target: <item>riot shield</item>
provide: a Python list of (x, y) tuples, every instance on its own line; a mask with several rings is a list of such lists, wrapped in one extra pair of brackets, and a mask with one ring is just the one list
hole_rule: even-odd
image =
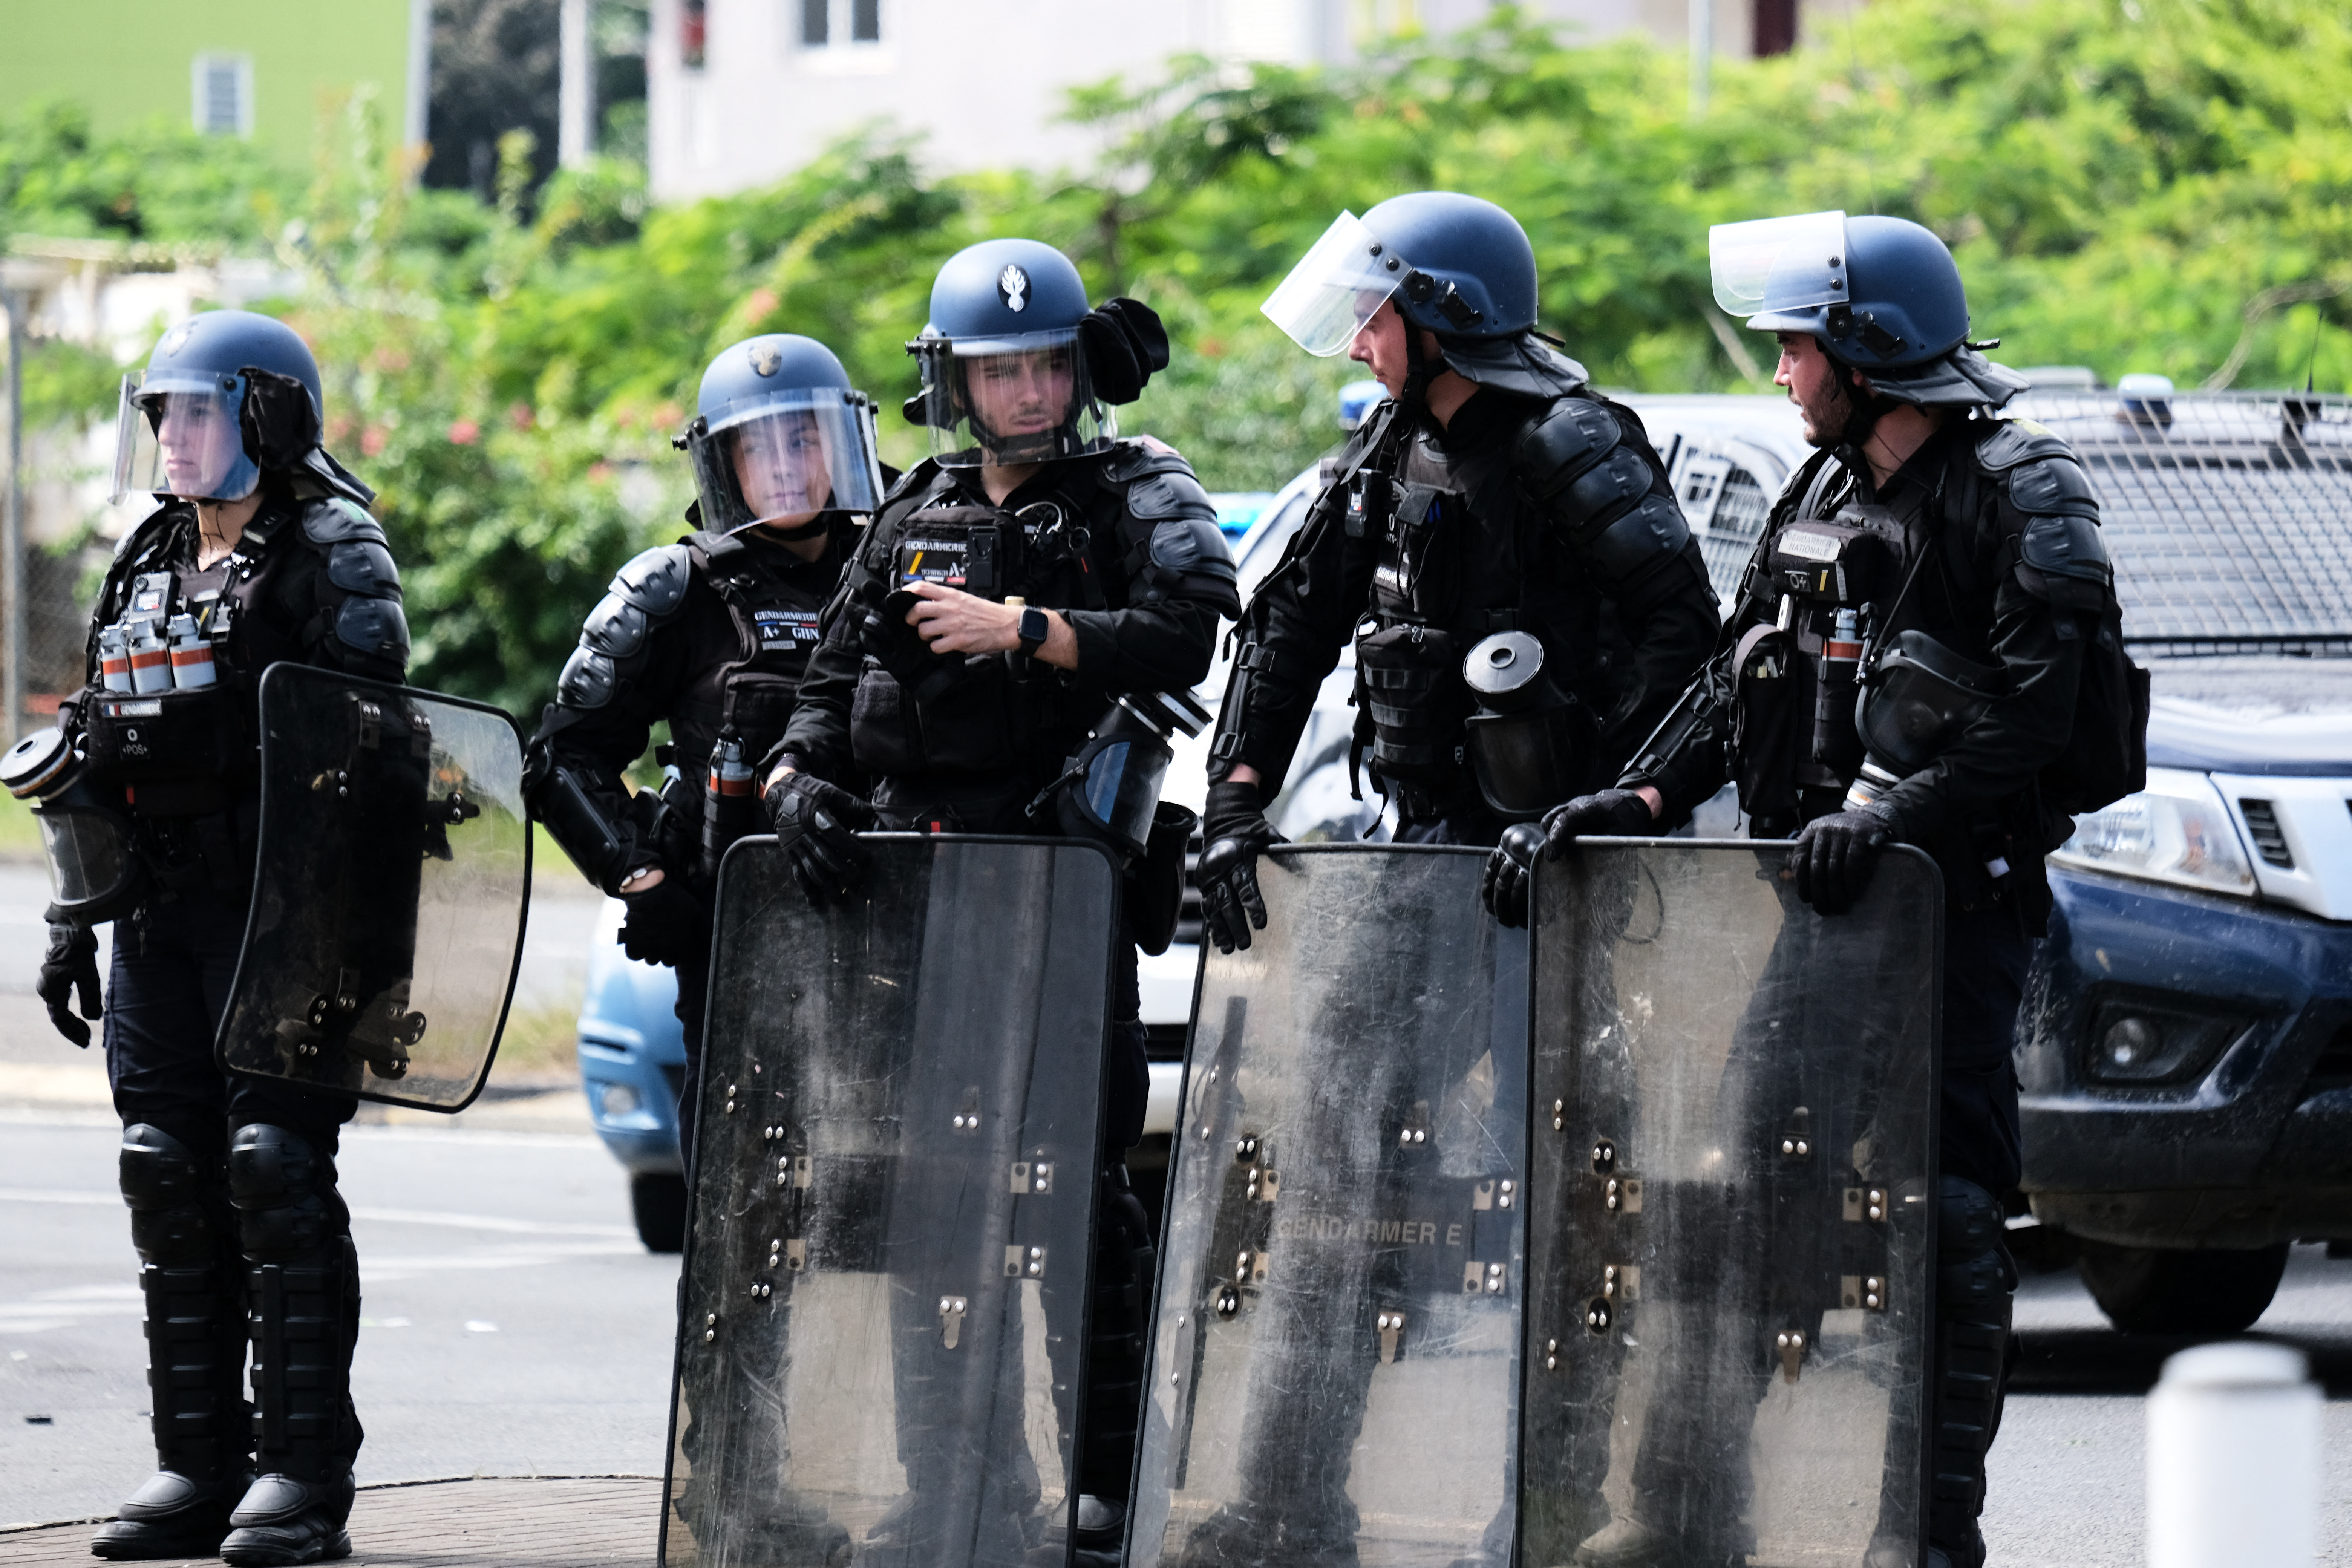
[(509, 715), (487, 705), (283, 662), (265, 672), (259, 694), (261, 790), (259, 848), (244, 947), (215, 1052), (225, 1071), (448, 1113), (468, 1105), (485, 1082), (504, 1023), (520, 955), (530, 883), (530, 829), (521, 795), (521, 738)]
[(1075, 841), (908, 835), (867, 837), (873, 863), (849, 907), (813, 911), (772, 837), (739, 841), (721, 868), (661, 1561), (720, 1568), (821, 1568), (854, 1558), (859, 1568), (1004, 1568), (1066, 1558), (1076, 1482), (1111, 952), (1119, 930), (1117, 868), (1100, 847)]
[(1608, 1562), (1839, 1565), (1923, 1562), (1925, 1360), (1931, 1308), (1941, 893), (1933, 862), (1909, 848), (1885, 854), (1864, 900), (1839, 917), (1815, 916), (1780, 877), (1788, 846), (1664, 840), (1591, 847), (1541, 869), (1535, 900), (1528, 1340), (1520, 1521), (1522, 1563), (1545, 1565)]
[(1509, 1551), (1525, 1179), (1526, 933), (1500, 929), (1478, 904), (1483, 849), (1321, 846), (1280, 847), (1259, 859), (1269, 924), (1243, 952), (1205, 953), (1172, 1168), (1152, 1363), (1127, 1559), (1129, 1564), (1288, 1568), (1381, 1563), (1441, 1565)]

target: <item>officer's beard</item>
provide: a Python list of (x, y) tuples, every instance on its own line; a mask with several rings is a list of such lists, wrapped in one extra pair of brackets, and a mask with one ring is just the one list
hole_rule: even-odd
[(1814, 413), (1810, 440), (1814, 447), (1827, 450), (1845, 449), (1859, 458), (1881, 418), (1901, 405), (1898, 401), (1854, 384), (1855, 372), (1844, 363), (1831, 359), (1830, 396), (1822, 409)]

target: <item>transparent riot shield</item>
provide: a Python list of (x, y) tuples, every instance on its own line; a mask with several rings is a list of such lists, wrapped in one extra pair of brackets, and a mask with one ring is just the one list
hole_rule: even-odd
[(521, 791), (521, 738), (509, 715), (487, 705), (283, 662), (265, 672), (259, 697), (262, 783), (258, 857), (243, 952), (215, 1052), (225, 1071), (451, 1113), (469, 1104), (484, 1084), (503, 1026), (520, 959), (530, 884), (530, 830)]
[(662, 1563), (733, 1568), (1006, 1568), (1065, 1560), (1075, 1482), (1112, 943), (1119, 932), (1117, 868), (1100, 847), (1070, 840), (869, 836), (872, 865), (849, 907), (813, 911), (772, 837), (739, 841), (722, 865), (687, 1258)]
[(1535, 900), (1528, 1342), (1521, 1470), (1521, 1562), (1547, 1565), (1595, 1562), (1872, 1565), (1922, 1561), (1925, 1365), (1931, 1300), (1941, 893), (1933, 862), (1909, 848), (1883, 856), (1865, 899), (1839, 917), (1815, 916), (1780, 877), (1788, 846), (1665, 841), (1591, 848), (1541, 869)]
[(1270, 921), (1245, 952), (1205, 954), (1173, 1164), (1129, 1564), (1286, 1568), (1508, 1561), (1525, 1187), (1526, 938), (1489, 919), (1477, 900), (1483, 849), (1315, 846), (1277, 848), (1258, 862)]

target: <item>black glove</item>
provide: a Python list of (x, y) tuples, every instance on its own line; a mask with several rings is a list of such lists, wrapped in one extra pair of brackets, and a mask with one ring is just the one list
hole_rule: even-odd
[[(102, 1016), (100, 984), (96, 963), (97, 941), (89, 926), (53, 919), (49, 923), (49, 945), (39, 970), (37, 990), (59, 1034), (85, 1049), (91, 1042), (91, 1031), (83, 1019), (97, 1020)], [(68, 1005), (76, 987), (79, 992), (81, 1016), (77, 1017)]]
[(621, 893), (628, 912), (618, 939), (630, 959), (680, 968), (700, 961), (708, 952), (711, 912), (676, 874), (665, 871), (661, 881), (646, 889)]
[(1251, 946), (1250, 929), (1265, 930), (1268, 917), (1255, 873), (1256, 856), (1266, 848), (1287, 842), (1265, 817), (1259, 786), (1254, 783), (1227, 782), (1210, 786), (1203, 811), (1203, 849), (1197, 870), (1205, 929), (1222, 953)]
[(1509, 829), (1490, 857), (1482, 879), (1482, 898), (1488, 910), (1507, 928), (1527, 924), (1532, 868), (1538, 849), (1546, 859), (1557, 861), (1570, 849), (1579, 836), (1638, 837), (1655, 834), (1658, 823), (1646, 801), (1634, 791), (1612, 788), (1573, 799), (1545, 815), (1540, 826), (1521, 823)]
[[(868, 802), (803, 771), (794, 771), (767, 789), (764, 803), (778, 838), (805, 894), (815, 909), (845, 902), (864, 874), (869, 860), (854, 834), (875, 826), (877, 816)], [(792, 758), (784, 763), (798, 767)]]
[(1507, 829), (1487, 861), (1482, 877), (1481, 900), (1491, 915), (1504, 927), (1516, 928), (1527, 925), (1532, 873), (1537, 855), (1545, 846), (1544, 827), (1535, 823), (1518, 823)]
[(1807, 823), (1790, 853), (1789, 863), (1799, 897), (1824, 917), (1846, 912), (1867, 889), (1878, 854), (1895, 840), (1890, 822), (1879, 813), (1866, 809), (1843, 811)]
[(1132, 404), (1139, 395), (1153, 373), (1166, 369), (1170, 363), (1170, 342), (1160, 318), (1149, 306), (1129, 298), (1115, 298), (1083, 317), (1077, 327), (1094, 395), (1113, 405)]

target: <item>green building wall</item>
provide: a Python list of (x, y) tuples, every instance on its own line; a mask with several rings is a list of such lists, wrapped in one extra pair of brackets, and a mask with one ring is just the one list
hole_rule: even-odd
[(410, 101), (412, 21), (428, 7), (413, 0), (0, 0), (0, 113), (14, 115), (38, 102), (65, 99), (86, 104), (95, 128), (118, 131), (160, 115), (178, 126), (192, 124), (194, 66), (199, 54), (243, 55), (251, 60), (251, 136), (282, 159), (302, 158), (313, 141), (320, 90), (346, 91), (362, 82), (374, 84), (386, 130), (413, 136), (421, 131)]

